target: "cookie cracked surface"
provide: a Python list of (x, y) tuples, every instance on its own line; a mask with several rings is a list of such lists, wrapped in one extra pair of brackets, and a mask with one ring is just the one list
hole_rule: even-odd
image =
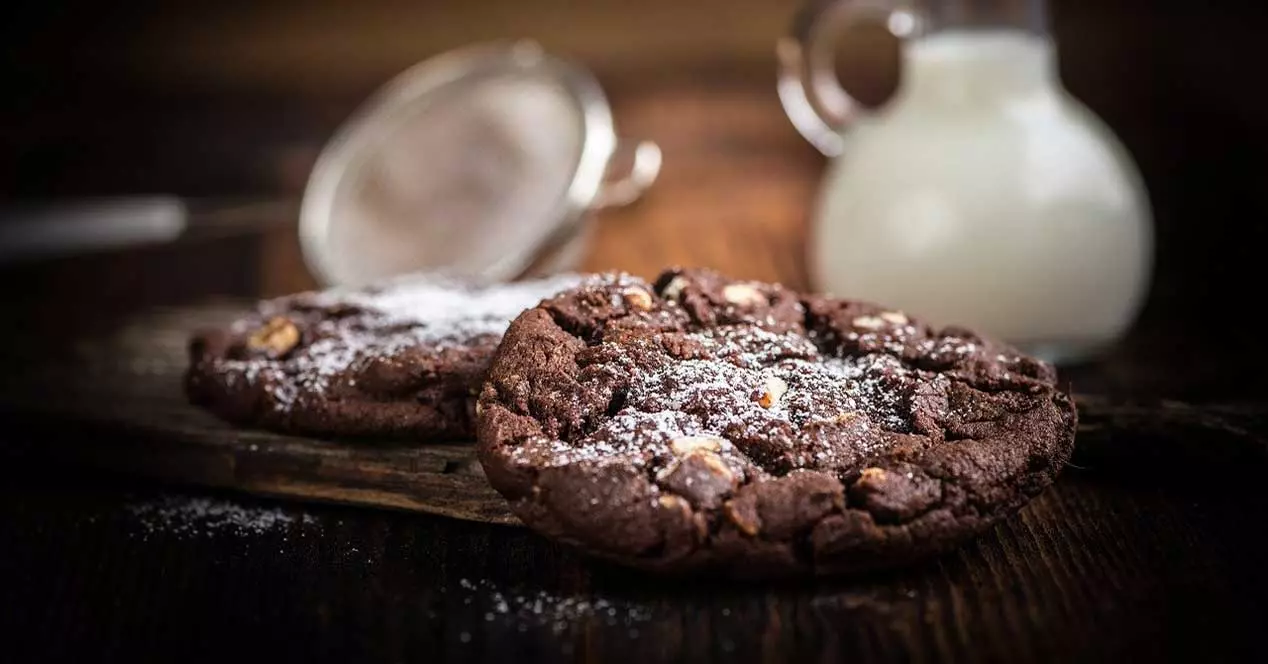
[(309, 292), (262, 302), (255, 311), (223, 329), (198, 333), (191, 342), (185, 389), (191, 401), (236, 424), (258, 426), (282, 432), (340, 436), (406, 438), (422, 441), (472, 440), (474, 401), (494, 351), (509, 322), (524, 309), (580, 281), (574, 274), (549, 279), (489, 286), (425, 277), (400, 278), (366, 288)]
[(1077, 415), (1069, 398), (1057, 388), (1053, 367), (960, 328), (936, 330), (905, 314), (865, 303), (795, 293), (780, 286), (731, 280), (708, 270), (668, 271), (653, 284), (624, 275), (597, 275), (521, 314), (511, 326), (494, 359), (479, 402), (479, 455), (488, 477), (523, 522), (540, 532), (616, 562), (666, 572), (706, 571), (744, 577), (842, 573), (897, 566), (948, 549), (1015, 511), (1054, 480), (1072, 450)]

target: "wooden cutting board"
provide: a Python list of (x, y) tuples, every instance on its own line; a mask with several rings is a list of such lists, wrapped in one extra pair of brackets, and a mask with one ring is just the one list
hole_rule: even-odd
[(186, 344), (193, 330), (224, 324), (242, 312), (242, 307), (230, 306), (157, 310), (132, 321), (108, 337), (81, 342), (55, 358), (26, 366), (16, 357), (6, 364), (21, 366), (1, 383), (0, 405), (11, 428), (24, 432), (5, 450), (39, 462), (78, 462), (169, 481), (232, 489), (268, 495), (411, 510), (482, 522), (516, 523), (500, 496), (487, 485), (470, 443), (420, 445), (396, 442), (338, 442), (236, 428), (187, 403), (180, 383), (187, 364)]
[[(40, 361), (21, 357), (22, 345), (5, 345), (17, 353), (0, 364), (10, 368), (0, 386), (0, 411), (6, 431), (14, 434), (0, 450), (21, 462), (82, 464), (169, 481), (299, 499), (401, 509), (481, 522), (516, 524), (501, 497), (488, 487), (470, 443), (436, 445), (331, 441), (234, 428), (186, 402), (181, 386), (188, 337), (198, 328), (225, 324), (244, 309), (241, 304), (158, 310), (136, 319), (106, 337), (78, 343), (54, 355), (26, 351)], [(1136, 472), (1149, 463), (1183, 467), (1195, 463), (1263, 461), (1268, 446), (1263, 406), (1191, 405), (1172, 402), (1124, 403), (1079, 395), (1080, 429), (1075, 464), (1109, 472)]]

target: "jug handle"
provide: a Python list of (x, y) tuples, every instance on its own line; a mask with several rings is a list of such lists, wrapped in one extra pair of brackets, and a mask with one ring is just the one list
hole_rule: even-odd
[(860, 112), (860, 104), (838, 82), (833, 57), (837, 39), (847, 26), (863, 23), (879, 23), (897, 38), (903, 39), (913, 35), (919, 23), (917, 15), (907, 8), (896, 6), (894, 0), (810, 0), (795, 17), (790, 33), (777, 42), (776, 53), (779, 64), (777, 89), (782, 106), (798, 132), (823, 154), (833, 157), (842, 153), (844, 146), (842, 134), (853, 122)]

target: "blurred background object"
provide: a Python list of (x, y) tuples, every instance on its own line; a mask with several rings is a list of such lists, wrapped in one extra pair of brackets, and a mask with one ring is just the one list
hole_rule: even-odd
[(266, 199), (259, 201), (235, 201), (223, 196), (206, 203), (170, 195), (143, 195), (135, 194), (98, 197), (71, 197), (32, 202), (19, 200), (7, 202), (0, 210), (0, 265), (28, 265), (55, 259), (121, 251), (140, 247), (159, 248), (175, 242), (190, 243), (239, 235), (259, 235), (279, 227), (294, 228), (295, 206), (282, 199)]
[[(1062, 86), (1045, 0), (819, 0), (807, 4), (778, 46), (780, 99), (795, 127), (832, 161), (815, 201), (807, 256), (812, 287), (844, 297), (879, 302), (919, 315), (937, 325), (964, 325), (1007, 342), (1028, 353), (1058, 364), (1086, 362), (1111, 349), (1133, 323), (1149, 287), (1153, 258), (1153, 227), (1145, 186), (1131, 157), (1100, 119)], [(866, 112), (835, 79), (835, 52), (842, 35), (863, 24), (882, 25), (901, 42), (900, 87), (882, 109)]]
[[(561, 0), (461, 2), (236, 1), (185, 7), (145, 0), (114, 7), (73, 0), (55, 6), (32, 3), (4, 25), (6, 94), (0, 108), (0, 191), (9, 201), (160, 192), (195, 199), (274, 197), (297, 202), (319, 151), (341, 123), (380, 85), (426, 57), (481, 40), (532, 37), (551, 53), (586, 64), (605, 88), (621, 133), (655, 141), (665, 153), (664, 169), (653, 191), (635, 207), (604, 212), (582, 267), (623, 269), (648, 276), (667, 263), (736, 265), (740, 277), (806, 276), (801, 257), (813, 198), (826, 162), (790, 125), (772, 88), (776, 71), (773, 50), (801, 3), (731, 0), (568, 3)], [(1255, 267), (1268, 203), (1261, 193), (1268, 171), (1268, 98), (1245, 75), (1260, 59), (1258, 38), (1268, 20), (1260, 4), (1081, 2), (1052, 0), (1049, 26), (1059, 46), (1060, 75), (1067, 88), (1108, 123), (1140, 166), (1150, 190), (1158, 241), (1156, 275), (1138, 335), (1165, 325), (1199, 336), (1211, 328), (1206, 317), (1185, 315), (1200, 297), (1203, 311), (1235, 311), (1246, 305), (1240, 288), (1263, 282)], [(278, 294), (316, 285), (302, 260), (293, 228), (280, 228), (256, 237), (217, 240), (172, 256), (146, 250), (79, 259), (22, 272), (10, 300), (37, 313), (48, 308), (43, 292), (99, 291), (92, 306), (116, 310), (155, 302), (188, 301), (209, 294)], [(843, 39), (837, 67), (845, 86), (866, 106), (881, 103), (896, 86), (898, 47), (879, 27)], [(1220, 340), (1230, 354), (1250, 354), (1257, 344), (1249, 334), (1234, 329)], [(1157, 355), (1173, 347), (1174, 329), (1153, 344)], [(59, 327), (76, 312), (56, 311)]]
[[(303, 195), (298, 231), (306, 265), (323, 286), (360, 285), (409, 273), (426, 272), (504, 282), (525, 276), (536, 267), (547, 273), (574, 270), (585, 249), (590, 211), (635, 201), (659, 174), (661, 152), (652, 141), (620, 143), (602, 87), (585, 67), (553, 56), (530, 39), (473, 44), (428, 58), (390, 80), (343, 125), (322, 150)], [(618, 150), (632, 154), (628, 173), (622, 173)]]

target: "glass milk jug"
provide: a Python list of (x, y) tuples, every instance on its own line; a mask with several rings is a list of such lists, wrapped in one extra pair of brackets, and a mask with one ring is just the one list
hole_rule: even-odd
[[(963, 325), (1005, 340), (1026, 351), (1059, 363), (1088, 359), (1120, 337), (1134, 321), (1147, 290), (1152, 266), (1153, 236), (1147, 197), (1135, 165), (1109, 130), (1061, 86), (1042, 1), (902, 0), (841, 0), (809, 4), (798, 18), (793, 35), (779, 44), (781, 101), (798, 131), (832, 159), (813, 212), (808, 260), (814, 288), (840, 296), (871, 300), (903, 309), (941, 325)], [(901, 83), (894, 97), (881, 109), (867, 113), (838, 85), (833, 68), (834, 40), (850, 23), (878, 21), (902, 41)]]

